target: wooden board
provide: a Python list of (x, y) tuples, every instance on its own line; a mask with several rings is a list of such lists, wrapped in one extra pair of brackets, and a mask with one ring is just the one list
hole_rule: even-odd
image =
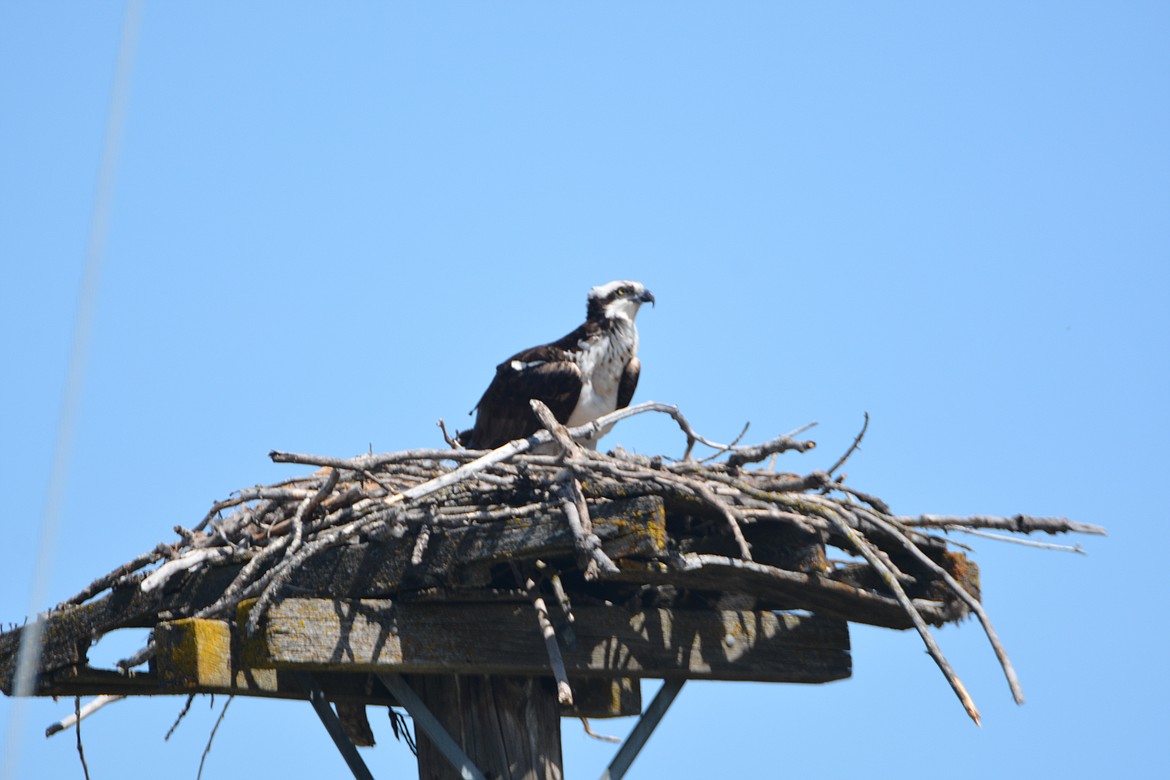
[[(531, 606), (510, 604), (402, 604), (384, 600), (288, 599), (274, 606), (260, 635), (243, 643), (245, 663), (254, 668), (340, 670), (436, 674), (468, 673), (539, 676), (551, 674), (547, 654)], [(560, 648), (570, 677), (637, 677), (820, 683), (849, 677), (851, 669), (847, 623), (837, 619), (762, 611), (653, 609), (633, 611), (617, 607), (590, 606), (574, 608), (576, 642)], [(243, 625), (247, 615), (241, 614), (236, 624)]]
[[(157, 677), (137, 681), (136, 693), (179, 693), (220, 694), (299, 699), (307, 697), (289, 670), (254, 668), (243, 663), (240, 657), (240, 638), (227, 622), (203, 619), (185, 619), (160, 624), (155, 632)], [(641, 712), (641, 694), (637, 681), (626, 678), (602, 679), (571, 679), (575, 703), (560, 709), (564, 717), (612, 718), (636, 715)], [(339, 671), (319, 673), (315, 676), (329, 700), (337, 703), (397, 705), (378, 680), (363, 672)], [(102, 692), (93, 689), (123, 681), (106, 676), (87, 680), (87, 693)]]
[[(296, 584), (304, 592), (330, 598), (380, 598), (431, 587), (479, 588), (488, 583), (493, 567), (526, 561), (568, 559), (576, 557), (575, 539), (562, 513), (551, 512), (507, 520), (487, 521), (436, 530), (417, 560), (414, 551), (417, 539), (414, 535), (326, 550), (306, 563), (297, 573)], [(593, 529), (602, 543), (602, 548), (612, 559), (650, 559), (667, 555), (663, 501), (658, 496), (645, 496), (597, 506), (592, 511)]]

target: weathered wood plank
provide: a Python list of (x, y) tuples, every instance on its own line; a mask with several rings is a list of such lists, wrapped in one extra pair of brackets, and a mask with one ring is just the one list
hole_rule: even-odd
[[(46, 676), (38, 690), (40, 695), (50, 696), (133, 695), (156, 696), (165, 695), (212, 694), (236, 695), (268, 698), (306, 700), (307, 696), (297, 685), (293, 671), (276, 670), (275, 687), (268, 688), (250, 684), (226, 688), (194, 685), (161, 679), (156, 673), (140, 672), (126, 675), (119, 671), (87, 667), (60, 669)], [(397, 706), (397, 702), (378, 684), (370, 685), (369, 675), (327, 671), (314, 673), (330, 701), (383, 706)]]
[[(305, 564), (297, 573), (296, 585), (303, 592), (330, 598), (376, 598), (397, 595), (400, 591), (434, 587), (479, 587), (488, 583), (492, 566), (523, 561), (572, 559), (576, 553), (574, 537), (561, 512), (549, 512), (521, 518), (434, 529), (418, 563), (411, 561), (416, 539), (413, 535), (369, 544), (328, 549)], [(661, 557), (666, 554), (665, 516), (661, 497), (645, 496), (597, 506), (593, 511), (593, 529), (610, 559)]]
[(337, 702), (335, 708), (338, 719), (346, 735), (353, 744), (358, 747), (373, 747), (376, 743), (372, 728), (367, 717), (365, 705), (353, 703)]
[[(288, 599), (273, 607), (260, 637), (244, 642), (244, 659), (251, 667), (289, 669), (302, 668), (435, 674), (466, 673), (536, 676), (550, 675), (547, 652), (529, 605), (477, 604), (474, 608), (437, 604), (404, 604), (381, 600), (348, 601), (316, 599)], [(585, 606), (574, 609), (576, 643), (561, 649), (568, 672), (574, 676), (667, 677), (680, 676), (697, 679), (819, 683), (848, 677), (851, 669), (847, 623), (832, 618), (753, 611), (652, 609), (633, 611), (618, 607)]]
[[(247, 667), (240, 661), (239, 637), (224, 620), (184, 619), (160, 624), (155, 632), (157, 677), (134, 682), (133, 692), (143, 694), (209, 693), (278, 698), (305, 699), (304, 693), (288, 671)], [(631, 679), (576, 678), (571, 680), (575, 706), (560, 708), (564, 717), (610, 718), (637, 715), (642, 710), (640, 686)], [(395, 705), (394, 699), (384, 692), (380, 683), (369, 680), (366, 673), (335, 672), (318, 674), (317, 678), (330, 701), (357, 706), (368, 704)], [(125, 689), (128, 683), (124, 677), (95, 676), (98, 670), (91, 670), (89, 679), (62, 676), (52, 693), (69, 696), (80, 685), (86, 685), (85, 695), (106, 691), (103, 686), (115, 685)]]

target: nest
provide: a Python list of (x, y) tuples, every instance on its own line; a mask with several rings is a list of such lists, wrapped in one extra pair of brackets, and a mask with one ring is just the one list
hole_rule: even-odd
[[(288, 594), (456, 601), (526, 600), (551, 590), (569, 611), (572, 604), (736, 603), (767, 610), (801, 610), (897, 629), (914, 628), (975, 722), (979, 713), (927, 628), (975, 614), (1004, 670), (1015, 698), (1023, 700), (1015, 673), (979, 600), (978, 568), (940, 532), (1103, 532), (1062, 518), (898, 516), (879, 498), (855, 489), (834, 476), (865, 432), (830, 470), (797, 474), (773, 470), (777, 454), (812, 450), (814, 442), (786, 435), (753, 447), (715, 444), (696, 434), (675, 407), (649, 403), (616, 412), (594, 424), (566, 432), (537, 401), (533, 403), (545, 430), (489, 452), (451, 448), (403, 451), (344, 459), (272, 452), (273, 461), (318, 467), (312, 473), (268, 486), (247, 488), (218, 503), (192, 528), (177, 527), (178, 541), (162, 545), (98, 579), (55, 611), (59, 616), (132, 591), (134, 609), (88, 611), (84, 628), (95, 639), (112, 629), (183, 617), (234, 619), (242, 602), (254, 600), (247, 613), (247, 631), (257, 630), (274, 602)], [(595, 452), (578, 444), (622, 419), (647, 412), (671, 414), (687, 439), (681, 459)], [(154, 652), (150, 644), (120, 666), (138, 666)], [(704, 462), (691, 456), (697, 443), (715, 450)]]

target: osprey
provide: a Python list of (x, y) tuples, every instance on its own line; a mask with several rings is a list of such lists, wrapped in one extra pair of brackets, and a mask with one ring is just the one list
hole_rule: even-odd
[[(514, 439), (530, 436), (541, 427), (530, 405), (530, 399), (538, 399), (547, 405), (557, 420), (568, 427), (583, 425), (619, 408), (628, 406), (637, 384), (640, 372), (640, 362), (637, 357), (638, 339), (635, 318), (641, 305), (646, 302), (654, 303), (655, 298), (641, 283), (633, 281), (614, 281), (591, 289), (588, 295), (586, 322), (555, 342), (523, 350), (497, 366), (496, 374), (473, 411), (477, 412), (474, 428), (459, 434), (459, 442), (472, 449), (494, 449)], [(594, 440), (586, 446), (597, 447)]]

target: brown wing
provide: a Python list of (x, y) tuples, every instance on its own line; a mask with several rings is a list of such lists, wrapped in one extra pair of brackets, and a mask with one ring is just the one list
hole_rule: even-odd
[(619, 382), (616, 409), (626, 408), (632, 399), (637, 386), (640, 374), (640, 360), (635, 356), (630, 359), (626, 365)]
[(529, 436), (541, 427), (530, 406), (530, 399), (539, 399), (548, 406), (558, 421), (566, 422), (577, 404), (582, 385), (581, 373), (577, 365), (568, 359), (563, 349), (549, 345), (521, 351), (498, 366), (495, 376), (476, 407), (477, 414), (474, 429), (459, 435), (463, 444), (474, 449), (494, 449), (514, 439)]

